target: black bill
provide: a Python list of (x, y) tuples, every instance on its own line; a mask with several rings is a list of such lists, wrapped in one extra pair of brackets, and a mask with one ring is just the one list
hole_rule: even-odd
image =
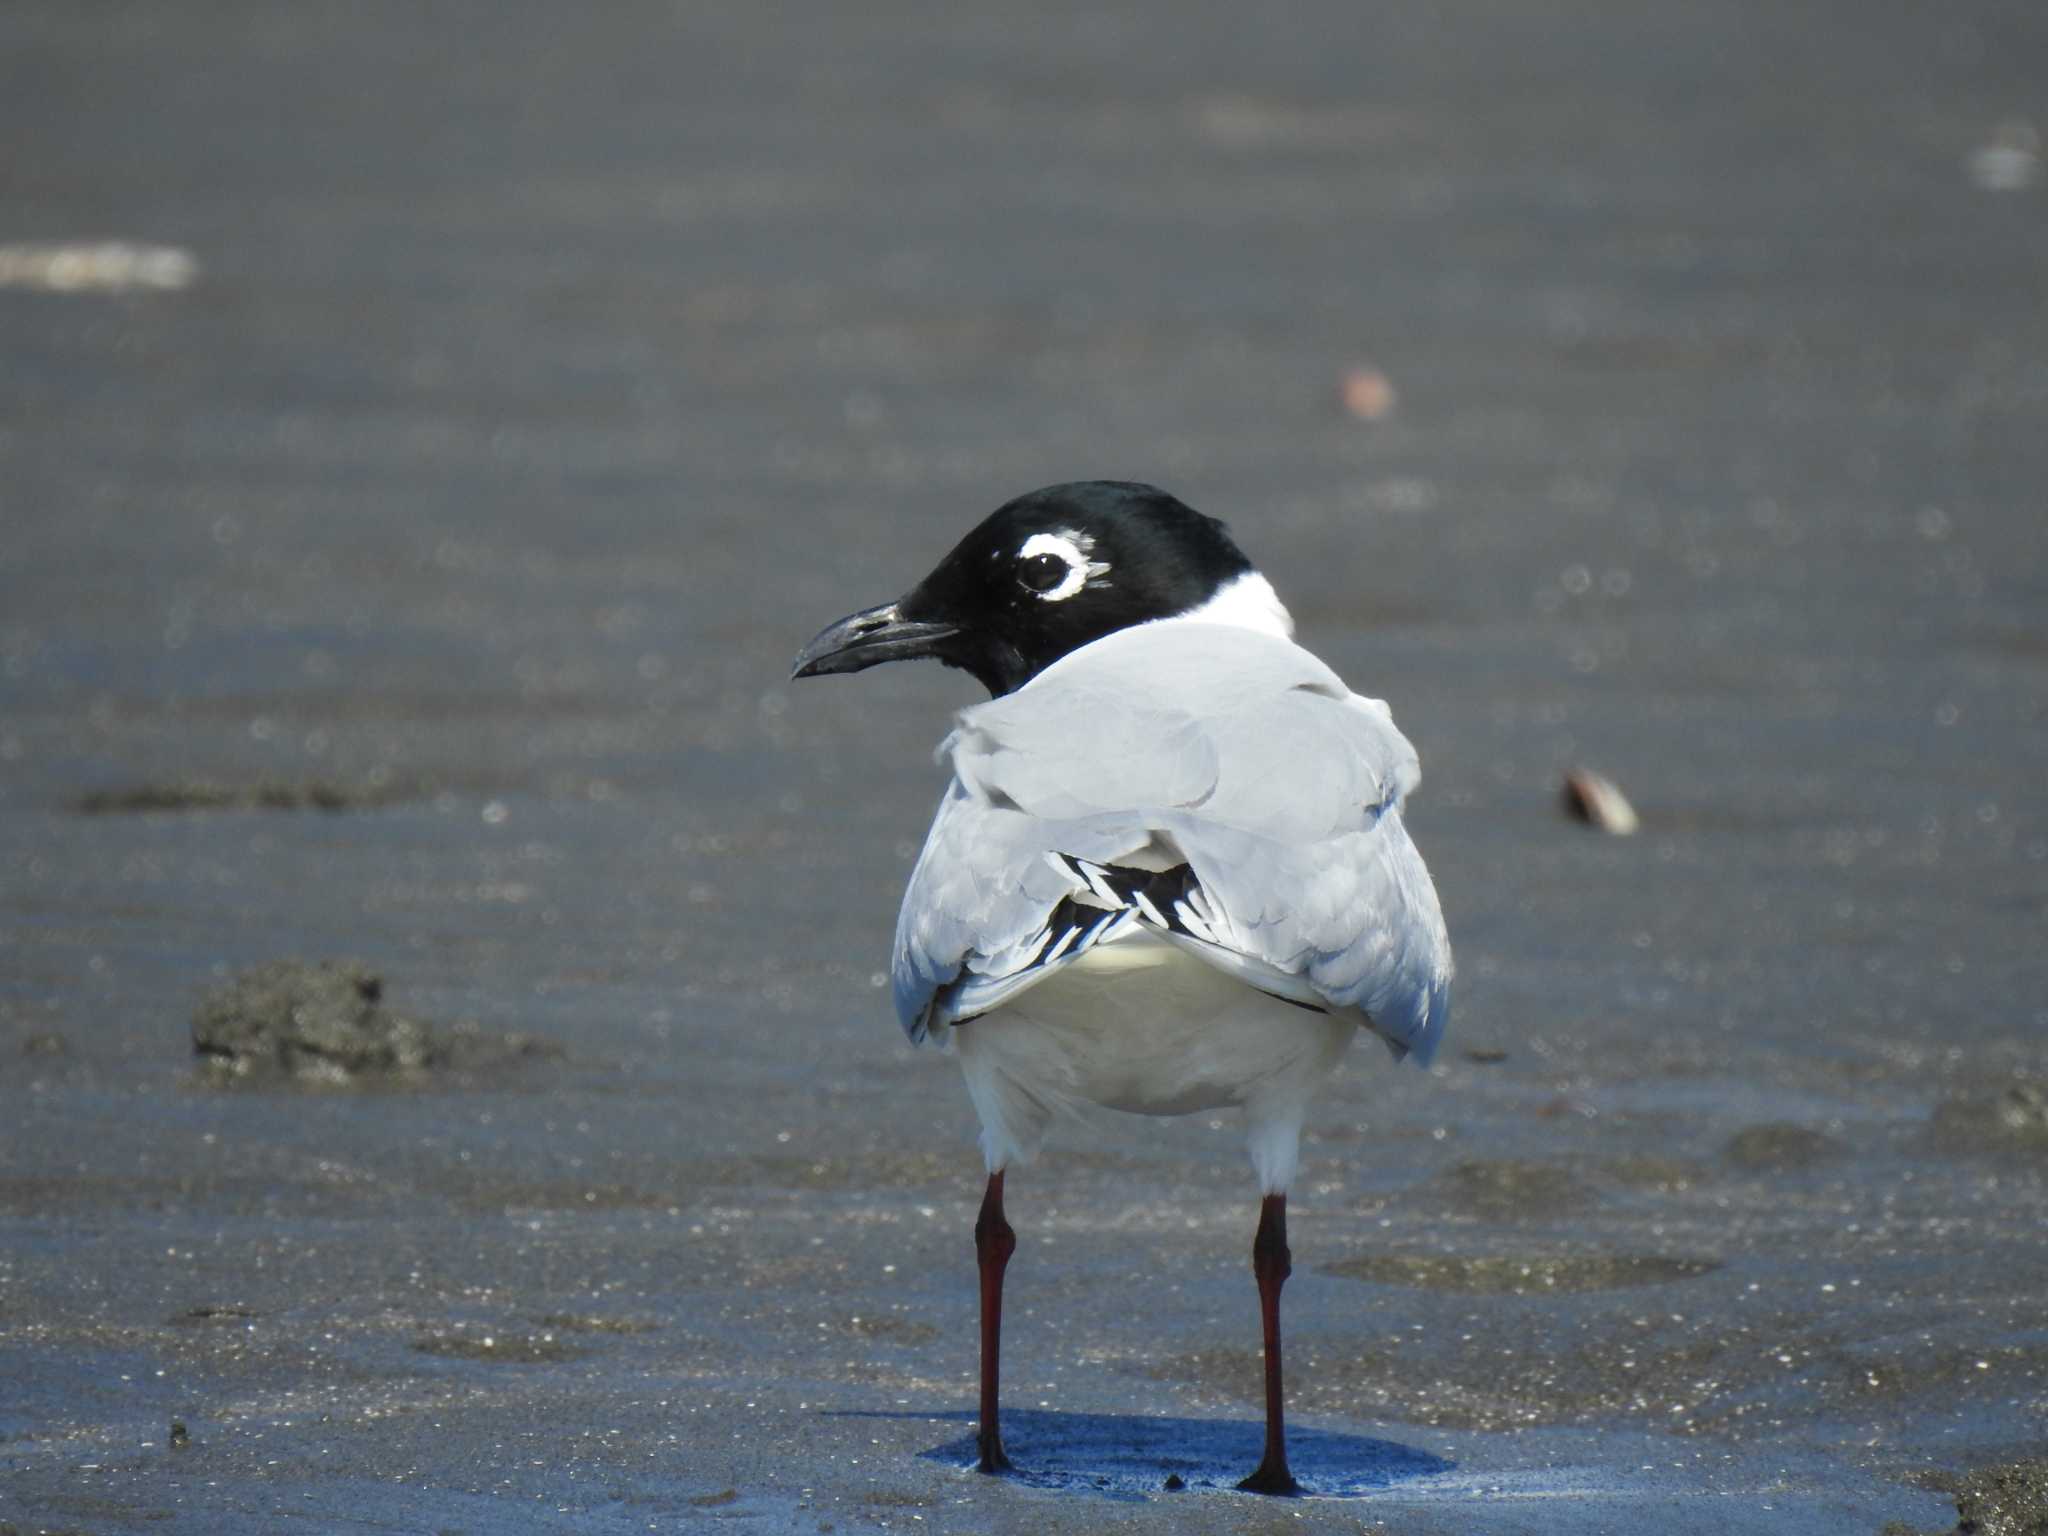
[(823, 630), (803, 648), (794, 660), (791, 679), (857, 671), (880, 663), (902, 659), (941, 657), (941, 647), (960, 632), (956, 625), (903, 619), (896, 601), (851, 614)]

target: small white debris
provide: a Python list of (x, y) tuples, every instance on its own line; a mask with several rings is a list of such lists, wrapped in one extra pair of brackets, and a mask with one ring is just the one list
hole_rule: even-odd
[(2042, 167), (2042, 147), (2039, 133), (2029, 121), (2013, 120), (2001, 125), (1987, 143), (1972, 152), (1967, 159), (1967, 171), (1971, 182), (1981, 190), (1993, 192), (2015, 192), (2031, 187), (2039, 177)]
[(1612, 781), (1590, 770), (1574, 769), (1566, 775), (1563, 788), (1563, 804), (1569, 815), (1611, 835), (1624, 836), (1634, 834), (1639, 829), (1639, 818), (1629, 801)]
[(177, 247), (113, 241), (93, 243), (0, 244), (0, 288), (18, 288), (58, 293), (119, 292), (138, 290), (172, 291), (188, 287), (198, 275), (198, 264), (191, 252)]

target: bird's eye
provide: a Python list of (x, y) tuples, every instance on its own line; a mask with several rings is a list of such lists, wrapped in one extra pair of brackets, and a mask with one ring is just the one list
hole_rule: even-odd
[(1038, 554), (1019, 561), (1018, 578), (1021, 584), (1030, 591), (1041, 594), (1051, 591), (1069, 577), (1073, 569), (1068, 562), (1052, 554)]

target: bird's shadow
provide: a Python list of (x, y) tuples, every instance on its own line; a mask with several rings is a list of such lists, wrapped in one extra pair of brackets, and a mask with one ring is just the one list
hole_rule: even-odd
[[(1236, 1483), (1258, 1463), (1263, 1446), (1263, 1422), (1010, 1409), (1001, 1417), (1005, 1449), (1013, 1465), (1007, 1479), (1031, 1487), (1092, 1494), (1118, 1500), (1143, 1500), (1187, 1490), (1236, 1490)], [(1448, 1472), (1455, 1464), (1429, 1453), (1388, 1440), (1297, 1426), (1288, 1431), (1288, 1461), (1305, 1495), (1349, 1499), (1381, 1492), (1399, 1482)], [(840, 1410), (827, 1416), (902, 1419), (965, 1423), (967, 1432), (918, 1453), (920, 1458), (966, 1468), (976, 1462), (975, 1414), (969, 1411), (911, 1412)]]

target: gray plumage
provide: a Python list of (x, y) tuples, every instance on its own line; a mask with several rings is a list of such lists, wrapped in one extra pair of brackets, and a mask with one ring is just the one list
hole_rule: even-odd
[[(906, 893), (897, 928), (893, 984), (898, 1015), (913, 1039), (997, 1007), (1135, 926), (1158, 934), (1256, 989), (1340, 1015), (1352, 1011), (1396, 1052), (1428, 1063), (1445, 1025), (1452, 966), (1448, 940), (1431, 880), (1400, 819), (1401, 802), (1420, 780), (1416, 754), (1381, 702), (1353, 695), (1325, 664), (1287, 639), (1236, 626), (1175, 619), (1121, 630), (1070, 653), (1015, 692), (961, 712), (938, 756), (954, 773)], [(1185, 863), (1196, 880), (1183, 918), (1102, 889), (1075, 861), (1161, 871)], [(1050, 962), (1048, 921), (1065, 901), (1104, 913)]]

